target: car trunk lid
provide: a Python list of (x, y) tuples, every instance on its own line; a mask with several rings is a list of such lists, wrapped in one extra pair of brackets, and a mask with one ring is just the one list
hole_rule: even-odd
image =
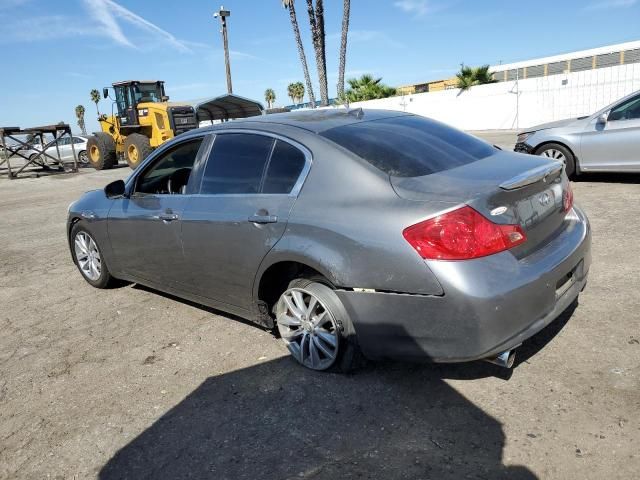
[(400, 197), (414, 201), (434, 201), (451, 202), (469, 205), (491, 221), (498, 224), (520, 224), (527, 237), (527, 241), (512, 250), (518, 256), (525, 256), (546, 243), (561, 230), (566, 213), (563, 207), (563, 195), (568, 186), (568, 181), (563, 172), (562, 164), (539, 157), (508, 152), (497, 151), (494, 155), (453, 169), (419, 177), (390, 177), (390, 181), (395, 191)]

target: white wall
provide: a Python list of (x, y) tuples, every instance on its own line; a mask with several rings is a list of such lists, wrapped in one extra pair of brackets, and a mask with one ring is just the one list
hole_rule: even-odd
[(476, 86), (464, 92), (456, 89), (353, 103), (350, 107), (376, 108), (411, 112), (436, 119), (465, 130), (520, 129), (547, 122), (590, 114), (624, 96), (640, 89), (640, 63), (631, 64), (522, 80)]

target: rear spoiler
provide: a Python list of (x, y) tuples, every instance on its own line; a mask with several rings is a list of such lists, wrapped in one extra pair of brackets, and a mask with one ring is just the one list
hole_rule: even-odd
[(551, 164), (543, 165), (519, 174), (512, 178), (501, 183), (499, 187), (504, 190), (512, 190), (536, 183), (541, 180), (546, 181), (547, 177), (554, 175), (562, 171), (564, 164), (556, 161)]

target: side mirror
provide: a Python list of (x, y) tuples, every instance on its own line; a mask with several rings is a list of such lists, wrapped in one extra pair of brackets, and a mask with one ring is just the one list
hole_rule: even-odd
[(106, 87), (104, 88), (103, 89), (103, 95), (104, 99), (107, 99), (109, 95), (108, 88)]
[(164, 95), (164, 96), (161, 97), (161, 101), (164, 102), (168, 102), (169, 100), (169, 96)]
[(597, 117), (596, 123), (599, 125), (603, 125), (607, 123), (607, 114), (601, 114), (601, 115)]
[(105, 186), (104, 191), (107, 198), (113, 198), (120, 197), (124, 196), (126, 191), (125, 184), (123, 180), (117, 180), (112, 182)]

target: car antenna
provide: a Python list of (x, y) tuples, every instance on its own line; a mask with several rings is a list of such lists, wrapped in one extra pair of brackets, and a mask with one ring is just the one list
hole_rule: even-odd
[(364, 115), (364, 111), (363, 111), (362, 107), (358, 107), (351, 110), (348, 106), (347, 108), (347, 114), (355, 116), (357, 119), (361, 119)]

